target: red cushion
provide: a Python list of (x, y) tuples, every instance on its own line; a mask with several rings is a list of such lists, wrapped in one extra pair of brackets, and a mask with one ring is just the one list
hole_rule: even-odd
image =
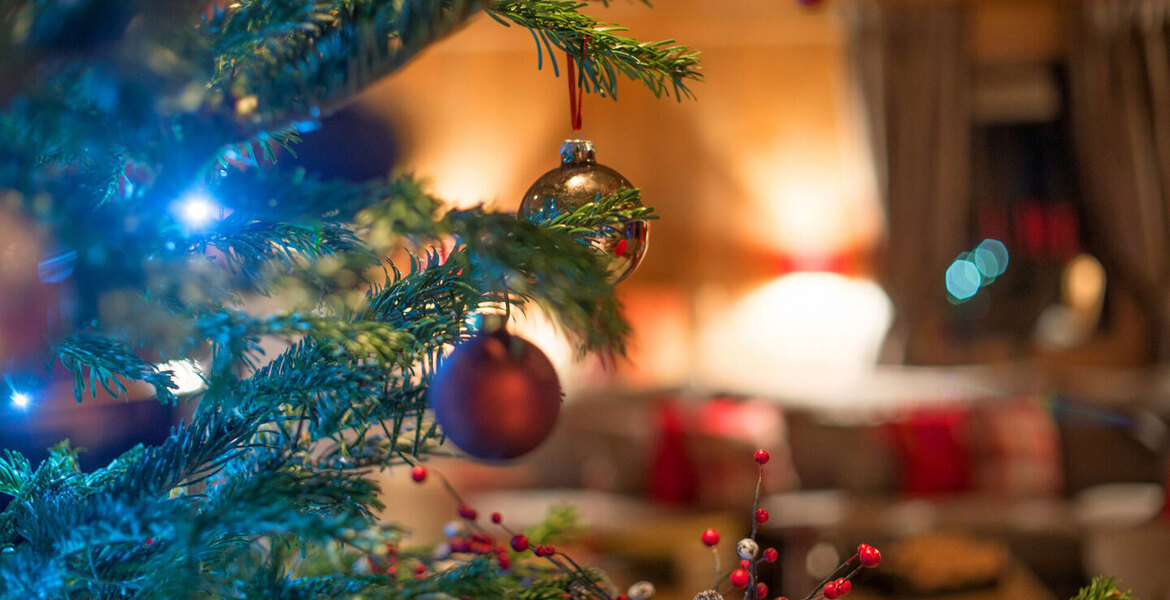
[(1022, 396), (1003, 401), (982, 405), (973, 416), (974, 480), (976, 487), (985, 492), (1015, 497), (1052, 495), (1060, 491), (1062, 483), (1059, 434), (1055, 423), (1050, 415), (1044, 398), (1040, 396)]
[(964, 491), (970, 489), (971, 473), (971, 461), (967, 443), (969, 418), (966, 409), (961, 407), (918, 410), (905, 418), (892, 424), (891, 428), (901, 467), (900, 492), (912, 496), (931, 496)]

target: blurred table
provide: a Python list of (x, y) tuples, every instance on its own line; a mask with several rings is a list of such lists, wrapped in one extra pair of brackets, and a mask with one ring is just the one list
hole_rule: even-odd
[(964, 591), (926, 595), (918, 594), (911, 596), (888, 595), (860, 586), (855, 587), (848, 597), (852, 600), (892, 600), (908, 596), (917, 600), (1059, 600), (1040, 581), (1033, 573), (1017, 562), (1013, 562), (997, 586)]

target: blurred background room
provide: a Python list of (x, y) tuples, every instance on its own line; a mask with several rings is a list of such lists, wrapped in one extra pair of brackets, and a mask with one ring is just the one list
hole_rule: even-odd
[[(537, 522), (551, 505), (573, 505), (586, 527), (580, 551), (619, 581), (654, 580), (663, 600), (688, 599), (710, 583), (711, 557), (697, 533), (715, 526), (732, 542), (749, 532), (757, 470), (750, 457), (757, 447), (770, 450), (762, 502), (771, 514), (759, 537), (781, 555), (764, 579), (774, 591), (798, 599), (863, 541), (884, 549), (883, 575), (859, 579), (854, 596), (992, 600), (1069, 598), (1095, 574), (1114, 574), (1142, 600), (1170, 600), (1170, 522), (1165, 503), (1170, 441), (1170, 0), (662, 0), (653, 10), (635, 1), (596, 7), (597, 14), (628, 26), (639, 39), (675, 38), (702, 51), (705, 83), (693, 86), (698, 101), (660, 99), (632, 83), (621, 88), (621, 103), (586, 95), (583, 134), (596, 145), (599, 161), (623, 173), (657, 211), (645, 260), (618, 290), (636, 333), (629, 357), (607, 367), (595, 358), (579, 360), (538, 311), (515, 316), (515, 328), (543, 349), (557, 366), (567, 396), (556, 433), (534, 453), (505, 466), (455, 461), (438, 467), (478, 506)], [(313, 130), (277, 167), (294, 166), (360, 180), (398, 169), (426, 174), (437, 196), (512, 212), (534, 178), (557, 164), (559, 144), (569, 133), (563, 80), (537, 62), (531, 37), (480, 18)], [(151, 400), (74, 403), (67, 385), (0, 423), (2, 445), (35, 455), (64, 436), (87, 449), (81, 460), (103, 465), (134, 442), (159, 440), (182, 415)], [(406, 472), (386, 472), (387, 518), (409, 521), (419, 544), (437, 542), (455, 507), (441, 489), (414, 486)]]

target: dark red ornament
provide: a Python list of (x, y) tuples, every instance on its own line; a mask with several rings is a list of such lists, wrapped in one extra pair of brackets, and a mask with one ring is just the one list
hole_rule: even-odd
[(497, 512), (493, 512), (491, 515), (491, 521), (495, 524), (500, 524), (502, 521), (502, 517), (501, 513)]
[(533, 450), (551, 434), (560, 411), (562, 395), (558, 378), (550, 361), (535, 345), (498, 327), (482, 330), (477, 336), (460, 344), (444, 362), (432, 380), (428, 400), (445, 435), (468, 455), (485, 460), (504, 460), (518, 457)]
[(460, 517), (469, 520), (475, 520), (477, 517), (477, 511), (466, 505), (460, 505), (458, 508), (458, 513)]

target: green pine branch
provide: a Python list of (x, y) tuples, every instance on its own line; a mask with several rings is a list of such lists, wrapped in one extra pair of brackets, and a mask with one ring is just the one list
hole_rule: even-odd
[(126, 344), (112, 339), (91, 335), (73, 335), (63, 340), (55, 349), (56, 359), (72, 373), (75, 399), (80, 403), (86, 391), (95, 398), (99, 386), (112, 396), (124, 396), (128, 389), (127, 381), (142, 381), (153, 386), (156, 398), (162, 403), (174, 403), (176, 399), (173, 390), (177, 387), (172, 378), (173, 372), (161, 370), (154, 364), (140, 357)]
[(629, 30), (616, 24), (599, 21), (578, 11), (587, 3), (571, 0), (502, 0), (488, 8), (488, 14), (503, 25), (514, 23), (530, 30), (537, 40), (538, 66), (542, 65), (545, 51), (556, 73), (558, 69), (556, 51), (567, 53), (580, 65), (579, 77), (587, 89), (616, 99), (618, 74), (641, 83), (657, 96), (673, 94), (678, 100), (694, 96), (688, 85), (702, 80), (697, 51), (685, 46), (674, 45), (674, 40), (642, 42), (619, 34)]

